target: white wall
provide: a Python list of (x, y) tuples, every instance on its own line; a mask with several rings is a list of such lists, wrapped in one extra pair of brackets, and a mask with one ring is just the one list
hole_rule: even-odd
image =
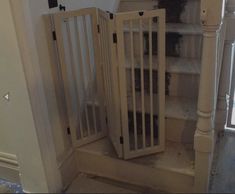
[[(37, 140), (37, 136), (28, 93), (26, 83), (25, 77), (16, 35), (16, 33), (9, 0), (1, 0), (0, 13), (1, 13), (0, 22), (0, 65), (0, 124), (0, 152), (8, 154), (13, 154), (17, 155), (17, 159), (20, 166), (20, 171), (23, 172), (24, 179), (21, 180), (22, 185), (30, 191), (31, 188), (39, 192), (47, 191), (47, 185), (42, 162), (39, 145)], [(10, 101), (8, 102), (1, 97), (8, 92), (10, 92)]]
[[(21, 174), (21, 181), (24, 189), (28, 192), (46, 192), (48, 191), (55, 192), (58, 187), (54, 184), (54, 188), (48, 184), (54, 179), (58, 182), (59, 177), (52, 174), (57, 167), (54, 161), (45, 161), (44, 156), (48, 159), (53, 151), (53, 141), (47, 142), (41, 139), (48, 131), (52, 130), (56, 144), (55, 148), (57, 157), (62, 157), (70, 146), (69, 138), (64, 136), (65, 129), (61, 121), (61, 115), (56, 97), (47, 47), (45, 28), (43, 21), (42, 15), (50, 13), (57, 12), (59, 8), (49, 9), (47, 0), (1, 0), (0, 15), (0, 76), (1, 80), (0, 85), (0, 152), (17, 155)], [(105, 10), (113, 11), (117, 5), (118, 0), (58, 0), (67, 6), (67, 10), (76, 9), (93, 6), (101, 8)], [(5, 102), (2, 96), (10, 90), (11, 100), (9, 103)], [(26, 19), (26, 24), (20, 24), (21, 17)], [(12, 8), (16, 14), (14, 16), (15, 24), (12, 16)], [(39, 110), (37, 114), (42, 113), (38, 118), (35, 112), (36, 109)], [(15, 2), (11, 8), (10, 3)], [(25, 55), (22, 59), (22, 51)], [(44, 103), (44, 97), (46, 100), (46, 106)], [(48, 140), (50, 137), (50, 133), (48, 133)], [(29, 40), (28, 45), (24, 44)], [(41, 86), (41, 81), (43, 84), (43, 89)]]
[(105, 11), (116, 12), (119, 4), (119, 0), (63, 0), (62, 3), (63, 4), (65, 5), (68, 10), (72, 10), (77, 9), (89, 7), (96, 7), (104, 10)]

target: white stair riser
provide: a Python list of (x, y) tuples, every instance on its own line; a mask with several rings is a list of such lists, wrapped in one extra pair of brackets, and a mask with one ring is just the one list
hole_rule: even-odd
[[(169, 90), (169, 96), (180, 97), (187, 97), (197, 99), (198, 94), (199, 80), (199, 75), (185, 74), (174, 73), (170, 73), (169, 84), (168, 88)], [(127, 90), (128, 96), (130, 96), (131, 98), (132, 92), (132, 83), (131, 70), (127, 70), (126, 78), (127, 80)], [(154, 78), (153, 81), (154, 83)]]
[(121, 1), (119, 6), (119, 10), (117, 11), (122, 12), (130, 11), (143, 10), (152, 10), (157, 3), (156, 1), (146, 0), (148, 1), (144, 0), (146, 1)]
[(197, 75), (183, 74), (179, 74), (171, 73), (169, 89), (169, 96), (183, 97), (187, 97), (197, 99), (198, 95), (199, 81), (199, 76)]
[(183, 119), (184, 118), (172, 118), (166, 117), (165, 121), (166, 125), (166, 140), (179, 143), (186, 143), (193, 144), (194, 139), (194, 135), (196, 128), (196, 121)]
[[(200, 59), (201, 57), (201, 50), (202, 40), (202, 36), (198, 35), (182, 35), (182, 38), (181, 36), (179, 46), (177, 49), (180, 57), (191, 58), (196, 58)], [(133, 36), (134, 48), (134, 57), (140, 56), (140, 40), (139, 33), (135, 32)], [(130, 37), (130, 33), (126, 32), (124, 33), (125, 49), (126, 56), (131, 56)], [(145, 41), (144, 40), (144, 46), (143, 44), (144, 52), (147, 50)]]
[(196, 121), (186, 120), (182, 119), (168, 118), (166, 120), (166, 139), (170, 141), (177, 142), (187, 143), (192, 144), (194, 140), (194, 135), (196, 128)]
[(183, 174), (173, 171), (166, 169), (158, 169), (141, 165), (135, 164), (131, 162), (126, 161), (104, 156), (86, 151), (78, 150), (77, 151), (77, 162), (78, 170), (81, 172), (95, 175), (108, 178), (115, 180), (137, 185), (154, 189), (159, 189), (170, 192), (183, 192), (190, 193), (193, 191), (194, 177), (190, 175)]
[[(190, 0), (192, 1), (188, 1), (186, 5), (184, 10), (181, 15), (181, 21), (184, 23), (200, 23), (200, 0)], [(157, 1), (145, 0), (139, 1), (141, 0), (134, 0), (130, 1), (121, 1), (119, 7), (119, 12), (129, 11), (146, 10), (150, 10), (154, 8), (154, 6), (158, 4)]]

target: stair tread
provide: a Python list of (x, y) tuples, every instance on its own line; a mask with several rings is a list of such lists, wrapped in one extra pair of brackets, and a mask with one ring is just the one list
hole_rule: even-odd
[[(197, 59), (188, 58), (176, 57), (166, 57), (166, 71), (170, 73), (175, 73), (194, 74), (200, 74), (200, 61)], [(153, 56), (153, 64), (152, 66), (154, 70), (156, 70), (158, 66), (158, 56), (154, 55)], [(144, 69), (149, 69), (149, 56), (145, 55), (144, 58)], [(140, 68), (140, 60), (137, 58), (135, 58), (134, 65), (135, 68)], [(127, 57), (126, 60), (126, 66), (127, 68), (131, 68), (131, 61), (130, 57)]]
[[(191, 176), (194, 176), (194, 154), (193, 145), (191, 144), (186, 144), (178, 143), (167, 141), (166, 144), (166, 148), (164, 152), (160, 153), (153, 154), (151, 155), (138, 158), (129, 160), (126, 161), (128, 162), (132, 162), (136, 164), (147, 166), (151, 168), (167, 170), (172, 171)], [(102, 156), (110, 157), (111, 158), (118, 159), (118, 157), (115, 150), (112, 145), (108, 137), (103, 138), (97, 141), (81, 147), (76, 149), (85, 152), (83, 151), (90, 153)]]
[[(202, 35), (202, 29), (200, 24), (194, 24), (176, 23), (166, 23), (166, 32), (171, 33), (178, 33), (184, 35)], [(133, 23), (133, 32), (139, 32), (139, 28), (138, 24)], [(129, 24), (125, 24), (124, 27), (124, 32), (129, 32)], [(154, 32), (158, 32), (157, 25), (153, 25), (152, 27), (152, 31)], [(148, 25), (144, 23), (143, 26), (143, 31), (147, 31), (148, 33)]]
[[(166, 96), (166, 103), (165, 114), (166, 118), (171, 118), (187, 120), (191, 120), (196, 121), (197, 119), (197, 101), (194, 99), (179, 97)], [(140, 112), (142, 111), (141, 106), (141, 94), (140, 92), (136, 92), (136, 111)], [(150, 96), (145, 94), (145, 103), (148, 105), (145, 105), (145, 111), (146, 113), (150, 113)], [(133, 111), (132, 101), (129, 101), (133, 98), (132, 97), (130, 94), (128, 97), (129, 98), (128, 102), (128, 109), (131, 111)], [(153, 108), (154, 115), (155, 114), (157, 114), (157, 108)], [(157, 107), (157, 101), (154, 101), (153, 104), (154, 107)], [(153, 98), (155, 98), (157, 97), (155, 94)], [(147, 101), (148, 103), (148, 104), (146, 103)]]
[(194, 176), (194, 156), (193, 145), (191, 144), (184, 144), (167, 141), (166, 144), (166, 148), (164, 152), (151, 155), (139, 158), (133, 159), (131, 161), (136, 163), (145, 165), (150, 166), (153, 168), (160, 168), (162, 169), (174, 171), (179, 173), (186, 174), (193, 176)]
[(171, 118), (175, 118), (189, 120), (197, 120), (197, 101), (194, 99), (178, 97), (166, 97), (166, 117)]
[(176, 32), (182, 34), (200, 35), (202, 34), (202, 29), (200, 24), (190, 24), (176, 23), (178, 24), (174, 23), (169, 23), (167, 24), (166, 25), (166, 32)]

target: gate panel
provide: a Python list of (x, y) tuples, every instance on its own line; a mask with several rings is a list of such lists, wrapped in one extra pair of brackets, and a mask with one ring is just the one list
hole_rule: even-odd
[(54, 19), (57, 41), (59, 55), (66, 95), (66, 101), (68, 108), (70, 125), (73, 144), (79, 146), (93, 141), (106, 135), (105, 111), (104, 106), (104, 102), (102, 97), (103, 91), (102, 82), (101, 67), (99, 57), (99, 47), (97, 27), (98, 22), (97, 19), (97, 9), (93, 8), (86, 9), (82, 9), (77, 11), (73, 11), (54, 14)]
[[(121, 114), (124, 143), (124, 158), (126, 159), (163, 151), (165, 146), (165, 14), (164, 10), (153, 10), (151, 11), (121, 13), (116, 15), (117, 44), (119, 71), (119, 78), (121, 102)], [(157, 33), (158, 37), (155, 43), (153, 43), (152, 33)], [(157, 46), (157, 55), (153, 56), (153, 44)], [(157, 60), (152, 60), (154, 56)]]
[(118, 76), (117, 53), (117, 49), (116, 44), (113, 43), (113, 33), (115, 26), (114, 19), (115, 21), (115, 15), (99, 10), (98, 13), (99, 31), (100, 51), (101, 60), (104, 86), (105, 94), (105, 102), (107, 114), (108, 127), (108, 131), (110, 139), (119, 157), (123, 157), (123, 146), (120, 142), (120, 137), (122, 136), (120, 112), (120, 101), (119, 97)]

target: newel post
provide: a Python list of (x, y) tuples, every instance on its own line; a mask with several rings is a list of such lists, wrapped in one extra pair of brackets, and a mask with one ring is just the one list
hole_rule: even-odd
[(203, 31), (203, 44), (202, 55), (201, 68), (200, 85), (199, 92), (198, 107), (197, 111), (198, 115), (197, 127), (194, 138), (195, 160), (195, 180), (194, 184), (195, 192), (207, 192), (208, 190), (210, 173), (214, 147), (214, 118), (215, 112), (216, 90), (217, 70), (218, 38), (218, 32), (221, 26), (221, 22), (223, 17), (224, 11), (224, 0), (202, 0), (201, 3), (201, 19)]

